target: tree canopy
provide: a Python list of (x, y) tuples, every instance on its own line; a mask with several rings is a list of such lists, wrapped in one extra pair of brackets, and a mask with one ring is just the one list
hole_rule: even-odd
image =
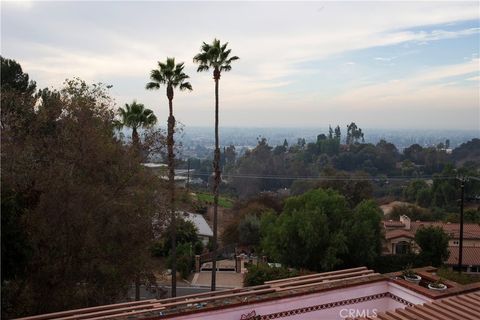
[(441, 227), (428, 226), (430, 227), (419, 228), (415, 235), (415, 241), (421, 249), (420, 258), (424, 265), (431, 265), (437, 267), (441, 266), (445, 260), (449, 257), (448, 245), (449, 241), (449, 237)]
[(148, 109), (142, 104), (138, 103), (134, 100), (131, 104), (125, 104), (125, 108), (118, 108), (118, 115), (120, 116), (120, 120), (116, 122), (117, 126), (121, 128), (125, 126), (132, 129), (132, 142), (137, 145), (139, 144), (139, 137), (137, 129), (142, 127), (147, 128), (151, 127), (157, 123), (157, 119), (152, 110)]
[(280, 215), (270, 214), (263, 215), (261, 223), (262, 247), (269, 257), (287, 266), (319, 271), (327, 271), (337, 267), (371, 264), (381, 252), (380, 212), (376, 204), (371, 201), (362, 202), (352, 211), (346, 199), (334, 190), (315, 189), (299, 196), (291, 197), (286, 200), (284, 209)]
[[(2, 110), (2, 189), (2, 316), (6, 318), (116, 302), (124, 297), (129, 286), (135, 278), (149, 273), (148, 261), (150, 244), (153, 237), (152, 220), (162, 209), (162, 185), (158, 178), (140, 164), (140, 158), (122, 143), (114, 133), (114, 105), (106, 86), (99, 84), (89, 85), (78, 79), (68, 80), (61, 90), (42, 89), (33, 96), (31, 82), (12, 61), (2, 66), (2, 74), (12, 72), (7, 66), (14, 66), (13, 84), (2, 86), (2, 107), (4, 99), (9, 100), (9, 110)], [(16, 86), (18, 78), (29, 85)]]

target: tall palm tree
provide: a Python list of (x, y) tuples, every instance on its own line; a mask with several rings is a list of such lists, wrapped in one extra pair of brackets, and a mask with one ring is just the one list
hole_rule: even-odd
[(217, 248), (217, 217), (218, 207), (219, 187), (221, 179), (220, 164), (220, 154), (219, 143), (218, 124), (219, 102), (218, 93), (220, 76), (222, 71), (227, 72), (231, 70), (231, 62), (240, 59), (236, 56), (229, 57), (232, 49), (227, 49), (228, 42), (221, 45), (220, 40), (214, 39), (212, 44), (203, 43), (201, 47), (201, 52), (194, 57), (193, 61), (199, 64), (197, 72), (208, 71), (213, 68), (213, 76), (215, 83), (215, 146), (213, 167), (215, 175), (213, 190), (214, 194), (214, 211), (213, 234), (213, 248), (212, 271), (211, 290), (215, 292), (216, 286), (216, 270)]
[(172, 289), (171, 293), (172, 297), (176, 297), (176, 216), (175, 205), (174, 158), (174, 143), (175, 121), (173, 113), (173, 107), (174, 89), (178, 88), (181, 91), (187, 90), (191, 91), (192, 87), (190, 83), (185, 81), (190, 77), (183, 72), (184, 66), (184, 62), (175, 64), (175, 58), (167, 58), (166, 63), (158, 62), (158, 69), (152, 70), (150, 76), (151, 82), (147, 83), (146, 89), (151, 90), (160, 89), (161, 85), (166, 87), (166, 93), (169, 103), (169, 112), (168, 123), (167, 140), (169, 177), (170, 205), (170, 215), (171, 219), (170, 223), (172, 243), (171, 249), (172, 269)]
[(132, 136), (131, 136), (133, 145), (138, 146), (140, 142), (139, 135), (137, 129), (140, 128), (147, 128), (152, 126), (157, 123), (157, 119), (152, 110), (146, 109), (144, 105), (140, 103), (138, 103), (134, 100), (131, 104), (125, 104), (125, 108), (120, 107), (118, 110), (118, 113), (120, 117), (120, 121), (116, 121), (116, 125), (120, 128), (125, 126), (132, 129)]

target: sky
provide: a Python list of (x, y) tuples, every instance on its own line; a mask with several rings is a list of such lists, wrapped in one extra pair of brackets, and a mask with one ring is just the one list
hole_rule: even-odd
[(144, 90), (151, 70), (168, 57), (185, 62), (185, 72), (190, 76), (193, 92), (175, 92), (174, 109), (177, 120), (187, 126), (214, 126), (214, 82), (210, 73), (197, 73), (192, 57), (199, 52), (202, 42), (210, 42), (215, 38), (228, 42), (233, 54), (241, 58), (232, 64), (232, 71), (222, 74), (220, 82), (220, 125), (239, 127), (320, 127), (344, 125), (353, 121), (362, 128), (455, 129), (480, 130), (480, 2), (199, 2), (55, 1), (1, 1), (1, 56), (17, 60), (39, 87), (60, 88), (66, 78), (80, 77), (90, 83), (102, 82), (113, 86), (111, 93), (119, 107), (136, 99), (155, 112), (160, 122), (167, 122), (168, 102), (163, 88), (157, 92)]

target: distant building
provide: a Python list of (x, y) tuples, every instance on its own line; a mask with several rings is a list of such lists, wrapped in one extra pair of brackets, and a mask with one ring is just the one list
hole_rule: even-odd
[[(402, 254), (410, 252), (418, 252), (419, 248), (415, 242), (415, 234), (420, 228), (432, 226), (441, 227), (450, 237), (448, 250), (449, 249), (450, 255), (448, 259), (445, 263), (450, 266), (456, 266), (458, 263), (458, 258), (460, 231), (460, 223), (438, 222), (416, 221), (411, 221), (408, 216), (402, 215), (398, 221), (389, 220), (383, 222), (385, 234), (385, 241), (383, 249), (383, 254)], [(480, 272), (480, 224), (464, 223), (463, 252), (463, 263), (466, 272), (470, 272), (475, 273)]]
[(213, 236), (213, 232), (212, 230), (205, 219), (203, 215), (196, 213), (192, 213), (184, 211), (180, 213), (183, 218), (187, 221), (189, 221), (193, 223), (197, 229), (198, 230), (198, 234), (200, 239), (204, 245), (207, 245), (209, 241)]
[[(187, 183), (189, 179), (189, 173), (191, 176), (194, 172), (193, 168), (189, 170), (183, 169), (176, 169), (174, 179), (176, 187), (185, 188)], [(162, 180), (168, 180), (168, 165), (161, 163), (142, 163), (142, 165), (155, 171), (159, 175)], [(198, 178), (193, 183), (199, 183)], [(193, 180), (190, 178), (190, 183)]]

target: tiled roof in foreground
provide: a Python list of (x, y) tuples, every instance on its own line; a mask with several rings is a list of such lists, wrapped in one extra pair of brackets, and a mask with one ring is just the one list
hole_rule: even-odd
[(40, 320), (51, 319), (59, 320), (88, 319), (92, 320), (109, 319), (128, 319), (155, 318), (161, 316), (168, 316), (193, 313), (255, 302), (273, 300), (296, 295), (309, 294), (314, 292), (352, 286), (364, 283), (386, 280), (383, 276), (365, 267), (355, 268), (307, 275), (267, 282), (263, 285), (204, 293), (159, 300), (156, 299), (86, 308), (22, 318), (24, 320)]
[(396, 310), (377, 314), (375, 317), (368, 317), (356, 318), (356, 320), (369, 320), (373, 319), (380, 320), (476, 320), (480, 319), (480, 290), (472, 293), (457, 296), (423, 304)]

